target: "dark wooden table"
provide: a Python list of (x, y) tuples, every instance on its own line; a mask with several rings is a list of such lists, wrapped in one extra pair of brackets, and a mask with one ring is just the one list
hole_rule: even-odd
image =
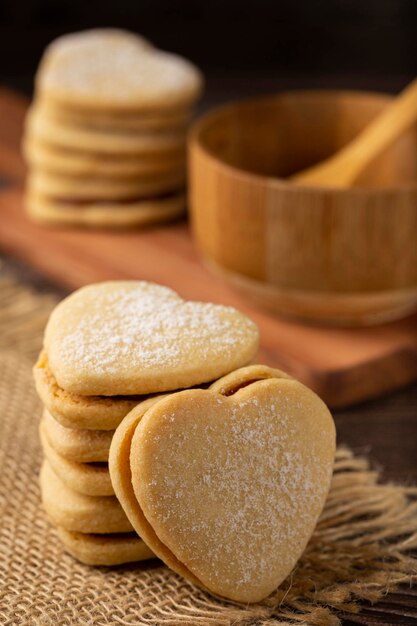
[[(370, 457), (374, 465), (382, 469), (384, 479), (409, 484), (417, 484), (417, 385), (413, 385), (384, 397), (342, 410), (334, 413), (338, 434), (338, 442), (346, 444), (355, 451), (365, 453)], [(275, 81), (271, 79), (248, 80), (243, 78), (231, 79), (220, 79), (209, 81), (209, 93), (201, 108), (204, 109), (216, 103), (240, 97), (244, 94), (251, 95), (292, 87), (323, 86), (364, 87), (363, 83), (355, 86), (354, 79), (343, 82), (334, 77), (328, 80), (308, 81), (296, 85), (293, 79), (286, 81)], [(391, 594), (375, 607), (366, 607), (360, 615), (346, 620), (343, 624), (366, 624), (370, 626), (406, 626), (417, 625), (417, 589), (404, 588), (401, 593)], [(13, 272), (23, 281), (31, 284), (40, 289), (51, 288), (62, 294), (64, 293), (60, 285), (52, 285), (31, 269), (7, 257), (3, 257), (5, 268)], [(381, 84), (369, 82), (369, 89), (389, 89), (391, 84), (393, 92), (402, 86), (402, 81), (394, 79)]]

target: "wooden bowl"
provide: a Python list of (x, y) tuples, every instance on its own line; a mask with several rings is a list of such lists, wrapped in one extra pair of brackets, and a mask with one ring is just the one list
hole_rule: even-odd
[(303, 187), (286, 180), (289, 175), (333, 154), (359, 132), (391, 100), (387, 95), (342, 91), (297, 91), (224, 106), (207, 114), (195, 124), (190, 136), (190, 201), (193, 231), (198, 244), (207, 261), (244, 294), (262, 306), (277, 313), (317, 322), (355, 325), (372, 323), (401, 317), (417, 308), (417, 128), (413, 128), (374, 162), (351, 189)]

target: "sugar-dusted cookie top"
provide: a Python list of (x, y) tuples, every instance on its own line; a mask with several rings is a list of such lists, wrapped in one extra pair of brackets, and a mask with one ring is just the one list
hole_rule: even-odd
[(59, 386), (64, 390), (82, 395), (123, 395), (152, 393), (188, 387), (213, 380), (251, 361), (255, 356), (258, 345), (258, 329), (252, 321), (234, 308), (207, 303), (184, 301), (172, 289), (141, 281), (114, 281), (95, 284), (80, 289), (61, 302), (51, 314), (45, 333), (44, 344), (51, 370)]
[(141, 37), (125, 31), (114, 29), (96, 29), (63, 36), (50, 44), (45, 52), (38, 71), (36, 83), (37, 92), (45, 98), (77, 108), (142, 110), (154, 107), (161, 109), (178, 106), (186, 106), (197, 97), (201, 89), (202, 80), (200, 72), (189, 62), (179, 56), (158, 50)]

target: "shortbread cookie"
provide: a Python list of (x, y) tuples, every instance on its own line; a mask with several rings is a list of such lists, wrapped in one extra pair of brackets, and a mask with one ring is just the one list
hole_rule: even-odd
[(155, 558), (155, 556), (142, 540), (134, 533), (112, 534), (88, 534), (69, 531), (62, 528), (58, 528), (58, 534), (67, 551), (78, 560), (88, 565), (103, 566), (112, 566), (125, 563), (141, 561)]
[(52, 313), (46, 327), (44, 343), (50, 367), (59, 386), (72, 393), (83, 395), (147, 394), (189, 387), (210, 381), (252, 361), (258, 346), (258, 329), (252, 321), (234, 308), (206, 303), (185, 301), (171, 289), (142, 281), (110, 281), (87, 286), (77, 291), (61, 302)]
[(147, 521), (141, 508), (137, 501), (133, 488), (130, 464), (130, 456), (131, 442), (137, 426), (144, 415), (160, 398), (150, 398), (128, 414), (116, 431), (112, 441), (109, 458), (109, 468), (114, 489), (127, 516), (135, 529), (141, 528), (141, 536), (148, 546), (152, 546), (152, 551), (172, 569), (196, 584), (200, 585), (200, 581), (193, 575), (159, 539), (151, 526)]
[(185, 186), (185, 171), (176, 168), (171, 171), (163, 174), (127, 179), (104, 178), (63, 176), (40, 169), (33, 169), (27, 179), (27, 187), (30, 193), (64, 200), (70, 198), (75, 201), (116, 201), (143, 198), (152, 198), (180, 190)]
[[(93, 431), (99, 430), (104, 431), (113, 431), (127, 414), (138, 404), (146, 398), (139, 396), (122, 397), (118, 396), (111, 397), (97, 396), (81, 396), (64, 390), (58, 385), (54, 376), (50, 369), (46, 352), (42, 351), (33, 369), (36, 389), (41, 400), (53, 417), (63, 426), (70, 429), (85, 429)], [(94, 459), (99, 461), (104, 459)]]
[(40, 431), (40, 437), (44, 455), (55, 474), (71, 489), (79, 493), (91, 496), (109, 496), (114, 495), (114, 490), (111, 481), (107, 463), (79, 463), (66, 459), (56, 452), (49, 442), (45, 429), (41, 422)]
[(107, 462), (111, 441), (115, 430), (93, 430), (70, 428), (62, 426), (45, 408), (42, 418), (42, 422), (46, 436), (50, 444), (59, 455), (64, 458), (79, 463), (84, 463)]
[(58, 173), (64, 175), (86, 177), (92, 176), (97, 177), (108, 177), (122, 179), (148, 175), (152, 176), (166, 173), (178, 169), (185, 169), (185, 150), (178, 154), (158, 155), (146, 156), (146, 158), (139, 158), (135, 156), (128, 156), (124, 157), (108, 155), (103, 155), (79, 151), (60, 149), (29, 137), (25, 137), (23, 144), (24, 155), (30, 166), (41, 168), (45, 171)]
[(107, 132), (79, 127), (80, 128), (65, 126), (39, 113), (35, 108), (28, 113), (26, 120), (26, 132), (29, 137), (58, 147), (96, 153), (122, 156), (127, 155), (178, 154), (184, 149), (185, 135), (183, 131), (150, 132)]
[(172, 194), (156, 198), (122, 201), (103, 201), (95, 202), (63, 201), (28, 192), (25, 197), (25, 207), (28, 214), (32, 219), (40, 223), (54, 225), (75, 225), (84, 227), (120, 229), (141, 227), (174, 220), (184, 216), (186, 208), (184, 193)]
[(67, 487), (63, 481), (54, 473), (49, 464), (45, 461), (42, 466), (40, 477), (41, 494), (44, 508), (49, 518), (54, 524), (67, 530), (85, 533), (102, 534), (132, 532), (133, 529), (116, 497), (112, 496), (88, 496), (74, 491)]
[(197, 98), (201, 91), (202, 81), (200, 72), (190, 63), (180, 57), (154, 49), (142, 38), (135, 39), (135, 35), (107, 29), (103, 30), (98, 29), (65, 36), (54, 41), (46, 50), (39, 68), (36, 81), (36, 91), (46, 99), (79, 109), (134, 111), (175, 108), (187, 106)]
[(326, 406), (310, 389), (279, 372), (265, 370), (263, 379), (257, 380), (261, 373), (256, 365), (236, 374), (234, 381), (226, 381), (224, 395), (214, 389), (221, 389), (225, 381), (217, 381), (214, 388), (182, 391), (157, 400), (144, 412), (144, 405), (133, 410), (117, 429), (111, 446), (109, 464), (115, 491), (132, 524), (153, 551), (173, 569), (217, 595), (241, 602), (256, 602), (267, 596), (289, 575), (306, 546), (325, 502), (331, 479), (335, 449), (335, 431), (332, 418)]
[(80, 64), (87, 58), (93, 63), (100, 65), (109, 62), (109, 57), (113, 54), (121, 54), (120, 50), (124, 50), (124, 54), (133, 54), (144, 48), (153, 48), (152, 43), (141, 35), (123, 29), (113, 28), (96, 28), (62, 35), (48, 44), (43, 55), (42, 62), (46, 63), (51, 55), (61, 57), (64, 61), (68, 56), (72, 59), (78, 56)]
[(37, 106), (42, 113), (60, 123), (67, 126), (82, 127), (105, 131), (144, 131), (185, 129), (191, 115), (190, 110), (184, 109), (143, 112), (133, 115), (128, 112), (117, 114), (100, 110), (88, 111), (81, 111), (67, 106), (59, 105), (43, 100), (41, 96), (37, 101)]

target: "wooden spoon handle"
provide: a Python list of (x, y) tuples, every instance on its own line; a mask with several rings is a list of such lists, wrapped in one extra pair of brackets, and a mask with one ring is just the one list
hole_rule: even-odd
[(417, 78), (379, 115), (361, 132), (348, 144), (334, 156), (314, 166), (292, 176), (291, 180), (299, 184), (338, 187), (349, 187), (360, 174), (376, 157), (417, 120)]

